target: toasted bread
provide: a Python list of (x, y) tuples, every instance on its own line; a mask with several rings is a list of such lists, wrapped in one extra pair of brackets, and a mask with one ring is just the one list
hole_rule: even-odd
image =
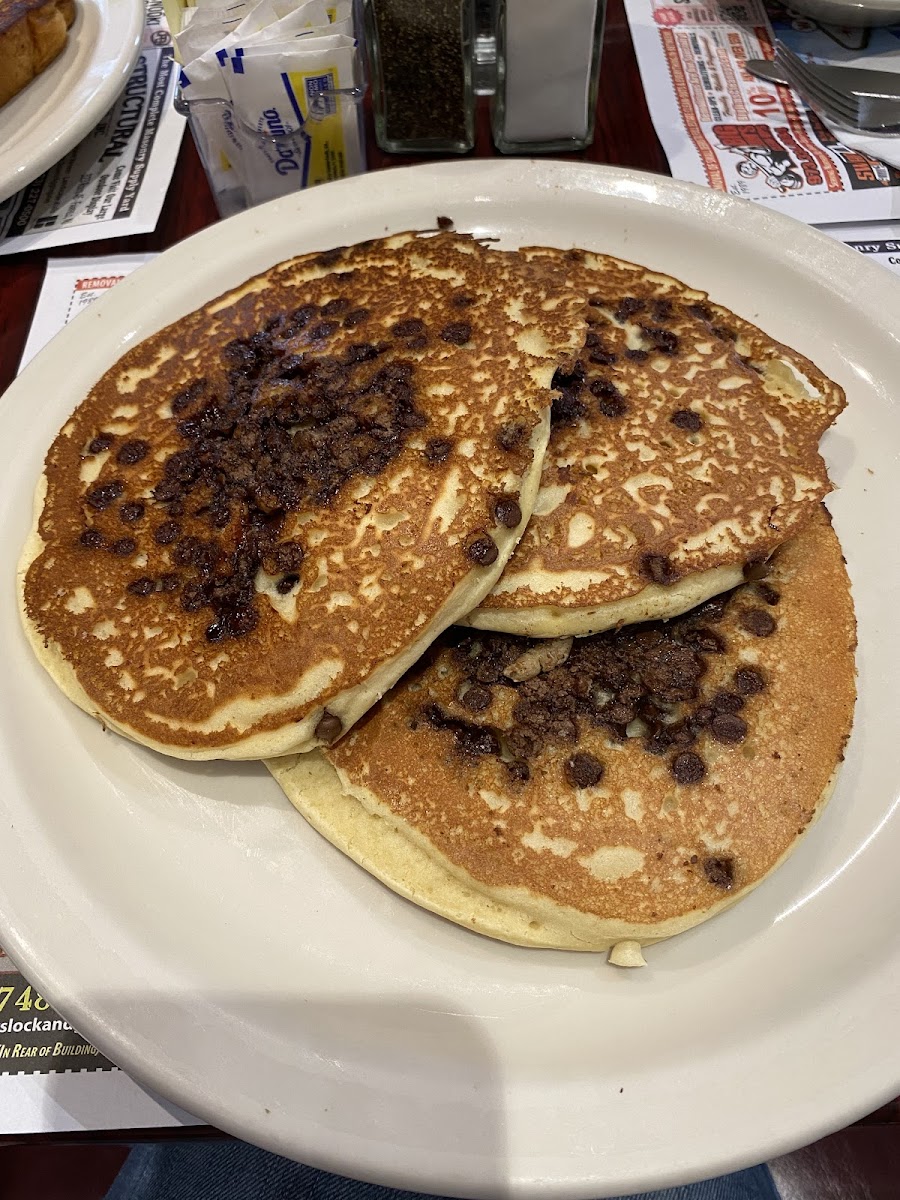
[(22, 90), (58, 56), (66, 44), (68, 29), (74, 21), (75, 7), (73, 0), (51, 0), (41, 3), (30, 0), (0, 0), (0, 106), (4, 105)]

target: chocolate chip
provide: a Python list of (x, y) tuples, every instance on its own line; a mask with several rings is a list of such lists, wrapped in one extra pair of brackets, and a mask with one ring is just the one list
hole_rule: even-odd
[(734, 882), (734, 860), (729, 857), (709, 857), (704, 860), (703, 865), (704, 872), (709, 883), (723, 890), (730, 890)]
[(610, 380), (598, 379), (591, 382), (590, 391), (598, 400), (598, 408), (603, 415), (612, 418), (620, 417), (628, 411), (628, 403), (617, 387)]
[(641, 325), (641, 330), (645, 337), (651, 341), (655, 349), (664, 354), (673, 355), (678, 351), (679, 339), (673, 331), (653, 326)]
[(464, 694), (460, 698), (461, 705), (468, 711), (476, 713), (486, 710), (492, 702), (492, 693), (488, 688), (475, 684), (466, 687)]
[(495, 439), (500, 448), (507, 452), (517, 449), (527, 438), (527, 429), (524, 423), (520, 422), (503, 424), (495, 435)]
[(315, 260), (316, 264), (326, 268), (334, 266), (341, 260), (347, 247), (343, 246), (339, 246), (325, 251), (319, 254)]
[(449, 440), (441, 438), (432, 438), (427, 442), (424, 450), (424, 454), (427, 461), (435, 464), (444, 462), (448, 457), (452, 449), (452, 444)]
[(695, 617), (711, 623), (719, 623), (724, 617), (728, 604), (728, 597), (717, 596), (697, 607), (692, 614)]
[(692, 751), (686, 751), (677, 755), (671, 763), (671, 772), (677, 783), (684, 785), (688, 785), (696, 783), (703, 779), (706, 773), (706, 768), (702, 758), (696, 753)]
[(776, 589), (766, 582), (758, 582), (756, 585), (757, 592), (767, 605), (774, 606), (780, 602), (780, 592)]
[(181, 595), (181, 607), (188, 612), (198, 611), (208, 604), (207, 588), (199, 582), (191, 582), (185, 585)]
[(500, 754), (500, 747), (498, 739), (490, 729), (472, 724), (460, 723), (454, 730), (454, 736), (456, 749), (463, 757), (468, 758)]
[(625, 351), (625, 357), (636, 362), (645, 362), (649, 356), (648, 351), (640, 348), (627, 348)]
[(493, 499), (492, 508), (494, 518), (497, 523), (507, 528), (515, 528), (521, 523), (522, 515), (520, 505), (514, 497), (505, 495)]
[(665, 755), (671, 747), (667, 736), (663, 729), (645, 740), (643, 747), (645, 751), (657, 757)]
[(710, 727), (711, 733), (717, 741), (727, 744), (736, 744), (742, 742), (747, 734), (747, 724), (741, 717), (733, 713), (720, 713), (713, 718)]
[(693, 410), (689, 409), (680, 409), (675, 412), (670, 419), (670, 423), (683, 430), (691, 432), (698, 432), (701, 428), (703, 423), (700, 414)]
[(392, 327), (391, 332), (398, 337), (409, 337), (426, 332), (426, 325), (420, 318), (408, 318), (397, 323)]
[(130, 537), (124, 537), (112, 543), (109, 548), (112, 553), (121, 557), (128, 557), (135, 553), (137, 546), (135, 539)]
[(617, 397), (604, 397), (598, 401), (598, 408), (601, 414), (612, 419), (618, 418), (625, 415), (628, 411), (629, 407), (627, 402), (622, 396)]
[(742, 628), (758, 637), (768, 637), (776, 630), (776, 621), (767, 611), (757, 608), (745, 608), (741, 611), (739, 622)]
[(683, 635), (684, 642), (702, 653), (711, 654), (717, 654), (724, 653), (726, 646), (725, 640), (712, 630), (702, 626), (689, 629)]
[(351, 329), (357, 327), (365, 321), (371, 314), (367, 308), (362, 307), (353, 310), (344, 317), (343, 323), (344, 327)]
[(156, 585), (154, 579), (147, 577), (141, 577), (130, 582), (127, 586), (126, 590), (130, 593), (139, 596), (146, 596), (156, 591)]
[(651, 309), (654, 320), (661, 322), (670, 319), (673, 315), (673, 310), (671, 302), (663, 297), (652, 301)]
[(530, 769), (527, 763), (521, 759), (516, 759), (505, 763), (507, 772), (511, 781), (516, 783), (529, 781), (530, 776)]
[(745, 696), (759, 693), (765, 689), (765, 680), (759, 671), (751, 667), (741, 667), (734, 674), (734, 684), (737, 691)]
[(159, 577), (159, 590), (164, 593), (172, 593), (178, 591), (181, 583), (181, 577), (175, 573), (166, 573)]
[(449, 322), (440, 332), (440, 339), (448, 343), (458, 345), (464, 345), (470, 340), (472, 333), (472, 326), (467, 322)]
[(493, 540), (486, 534), (479, 533), (473, 536), (465, 545), (465, 554), (473, 562), (481, 566), (488, 566), (495, 562), (498, 556), (498, 549)]
[(712, 706), (717, 713), (736, 713), (742, 710), (745, 705), (745, 701), (741, 695), (732, 692), (720, 691), (713, 696)]
[(452, 219), (446, 216), (438, 216), (436, 219), (436, 223), (438, 228), (443, 231), (449, 230), (454, 227), (454, 223)]
[(645, 308), (645, 302), (635, 297), (626, 297), (620, 301), (614, 312), (615, 319), (621, 323), (628, 321), (631, 317)]
[(673, 584), (680, 578), (680, 574), (666, 555), (653, 553), (646, 553), (641, 557), (640, 564), (642, 573), (658, 585), (669, 586)]
[(291, 592), (296, 584), (299, 582), (300, 576), (296, 574), (287, 574), (276, 584), (276, 589), (279, 594), (285, 595)]
[(124, 504), (120, 507), (119, 512), (120, 518), (124, 523), (129, 524), (139, 520), (143, 517), (145, 510), (145, 505), (139, 501), (132, 501)]
[(102, 432), (95, 437), (88, 445), (88, 454), (95, 455), (107, 450), (114, 443), (114, 436), (106, 432)]
[(117, 452), (116, 460), (120, 465), (132, 466), (143, 460), (151, 448), (147, 441), (140, 439), (136, 439), (124, 443)]
[(315, 736), (327, 745), (333, 744), (343, 731), (343, 724), (341, 719), (326, 709), (315, 727)]
[(168, 545), (176, 541), (181, 536), (181, 527), (177, 522), (169, 520), (162, 523), (154, 530), (154, 539), (158, 545)]
[(711, 705), (701, 705), (690, 716), (689, 721), (691, 726), (696, 729), (703, 729), (709, 726), (715, 715), (715, 711)]
[(205, 380), (201, 379), (194, 381), (186, 388), (175, 396), (171, 403), (171, 409), (174, 416), (177, 416), (188, 409), (198, 399), (205, 387)]
[(346, 311), (349, 307), (349, 300), (342, 297), (338, 297), (327, 302), (321, 309), (322, 315), (326, 317), (332, 317), (340, 315)]
[(271, 553), (274, 569), (271, 574), (297, 572), (302, 564), (305, 555), (303, 547), (298, 543), (291, 541), (287, 541), (277, 544)]
[(610, 366), (616, 363), (617, 359), (617, 355), (601, 347), (597, 347), (591, 351), (588, 357), (590, 363), (602, 366)]
[(79, 539), (79, 543), (84, 547), (90, 549), (99, 549), (104, 545), (105, 540), (102, 534), (96, 528), (88, 528), (83, 531)]
[(94, 487), (86, 494), (86, 501), (89, 506), (99, 511), (106, 509), (124, 492), (124, 483), (118, 479)]
[(692, 315), (701, 320), (707, 321), (711, 321), (713, 317), (712, 309), (706, 303), (701, 302), (691, 304), (686, 306), (686, 310)]
[(316, 341), (328, 339), (336, 333), (340, 326), (339, 322), (332, 320), (326, 320), (318, 323), (310, 328), (308, 332), (308, 337), (310, 341)]
[(571, 786), (578, 788), (592, 787), (601, 781), (604, 773), (604, 766), (594, 755), (587, 752), (577, 752), (568, 759), (564, 766), (564, 772), (566, 779)]
[(578, 396), (577, 390), (567, 390), (561, 392), (553, 398), (551, 408), (551, 422), (554, 426), (575, 424), (587, 414), (587, 406)]
[(369, 343), (357, 343), (348, 347), (344, 356), (344, 361), (350, 365), (373, 360), (378, 357), (382, 351), (376, 345)]

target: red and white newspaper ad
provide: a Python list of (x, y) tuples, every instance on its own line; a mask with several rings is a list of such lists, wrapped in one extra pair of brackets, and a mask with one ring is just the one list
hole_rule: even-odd
[(743, 66), (747, 59), (774, 58), (773, 32), (796, 51), (818, 57), (844, 58), (848, 55), (847, 38), (857, 36), (852, 56), (900, 52), (900, 41), (895, 30), (859, 31), (831, 30), (778, 5), (751, 0), (626, 0), (626, 9), (651, 115), (674, 176), (767, 204), (810, 224), (887, 220), (900, 214), (900, 170), (843, 145), (789, 89), (769, 84), (751, 76)]

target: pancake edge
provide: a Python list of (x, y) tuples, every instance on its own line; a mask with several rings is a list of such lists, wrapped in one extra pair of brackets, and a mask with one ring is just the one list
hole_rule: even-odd
[(717, 567), (689, 575), (669, 586), (650, 584), (635, 594), (597, 606), (567, 608), (563, 605), (538, 605), (518, 608), (478, 607), (466, 615), (459, 623), (472, 628), (536, 638), (553, 638), (561, 636), (587, 636), (630, 624), (675, 617), (744, 582), (743, 566), (739, 564)]
[[(756, 881), (708, 906), (656, 924), (638, 924), (600, 918), (567, 906), (551, 904), (523, 889), (507, 888), (508, 902), (480, 887), (475, 879), (452, 864), (364, 789), (350, 789), (339, 771), (318, 751), (291, 759), (265, 763), (292, 805), (319, 834), (392, 891), (430, 912), (484, 936), (526, 948), (602, 952), (611, 951), (624, 942), (646, 946), (676, 936), (729, 909), (770, 877), (787, 859), (823, 811), (834, 790), (842, 762), (838, 762), (803, 833), (796, 837), (770, 869)], [(644, 966), (637, 954), (611, 955), (613, 965)]]

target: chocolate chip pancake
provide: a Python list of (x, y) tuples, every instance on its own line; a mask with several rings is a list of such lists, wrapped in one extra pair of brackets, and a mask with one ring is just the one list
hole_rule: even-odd
[(296, 807), (324, 836), (402, 896), (478, 932), (519, 945), (585, 950), (613, 949), (612, 961), (625, 965), (641, 963), (640, 945), (676, 934), (714, 915), (747, 894), (784, 860), (819, 812), (830, 791), (851, 725), (854, 698), (855, 620), (840, 546), (821, 506), (801, 533), (740, 587), (666, 623), (636, 625), (584, 639), (538, 640), (452, 629), (345, 739), (327, 750), (269, 764), (274, 775)]
[(24, 627), (42, 663), (70, 699), (117, 731), (166, 753), (185, 758), (252, 758), (304, 750), (338, 737), (410, 666), (438, 633), (476, 604), (496, 580), (533, 506), (549, 427), (550, 381), (559, 362), (577, 349), (579, 304), (571, 295), (549, 298), (546, 269), (449, 233), (427, 238), (409, 234), (300, 258), (273, 268), (142, 342), (107, 372), (61, 430), (48, 454), (37, 494), (35, 525), (19, 567)]
[(803, 527), (831, 487), (817, 447), (821, 436), (845, 405), (842, 391), (805, 358), (673, 278), (603, 255), (536, 248), (523, 252), (533, 261), (555, 262), (567, 286), (580, 291), (587, 303), (586, 337), (576, 369), (557, 372), (553, 430), (533, 519), (495, 589), (466, 621), (473, 626), (534, 636), (583, 635), (625, 623), (673, 616), (739, 583), (743, 563), (764, 557)]

